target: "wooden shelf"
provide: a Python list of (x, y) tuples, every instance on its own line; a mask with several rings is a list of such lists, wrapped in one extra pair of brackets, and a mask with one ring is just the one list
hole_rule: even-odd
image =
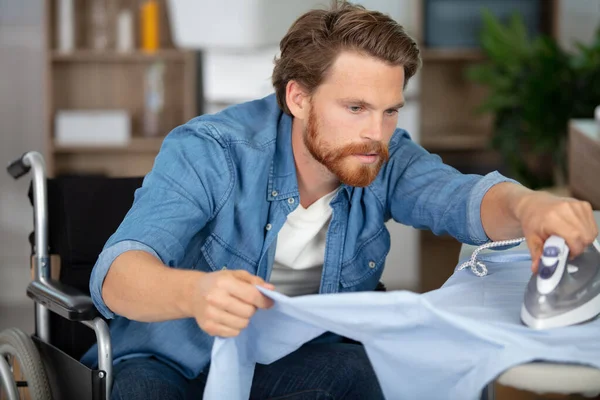
[(483, 132), (466, 129), (462, 130), (457, 129), (451, 130), (441, 130), (434, 132), (429, 132), (425, 131), (421, 137), (421, 145), (426, 149), (430, 151), (468, 151), (483, 150), (489, 148), (489, 137)]
[[(65, 52), (59, 50), (57, 10), (59, 0), (43, 1), (45, 20), (45, 65), (44, 78), (46, 86), (45, 117), (45, 140), (47, 171), (49, 177), (78, 174), (101, 174), (112, 177), (125, 176), (143, 176), (151, 170), (166, 134), (176, 127), (197, 116), (198, 73), (196, 51), (177, 48), (171, 36), (170, 21), (167, 0), (159, 0), (158, 49), (152, 53), (142, 50), (143, 42), (140, 27), (141, 17), (137, 4), (128, 0), (111, 0), (110, 8), (114, 10), (129, 9), (133, 12), (134, 35), (133, 52), (121, 52), (117, 50), (113, 38), (108, 42), (106, 50), (94, 50), (89, 20), (92, 10), (90, 1), (74, 1), (74, 15), (75, 19), (73, 51)], [(132, 140), (122, 145), (100, 144), (62, 145), (55, 140), (56, 115), (62, 110), (108, 110), (113, 109), (124, 110), (130, 117)], [(146, 93), (150, 78), (149, 69), (156, 62), (164, 63), (164, 68), (159, 69), (163, 105), (159, 119), (157, 132), (163, 137), (147, 137), (143, 136)], [(110, 27), (116, 24), (117, 13), (109, 11), (107, 23)]]
[(442, 49), (422, 47), (422, 51), (421, 53), (423, 61), (482, 61), (486, 59), (485, 53), (478, 49)]
[(133, 137), (128, 145), (121, 146), (115, 145), (113, 146), (109, 145), (87, 146), (81, 145), (73, 146), (69, 146), (54, 144), (52, 149), (54, 153), (59, 154), (85, 153), (89, 154), (108, 153), (158, 153), (162, 144), (164, 137), (151, 138)]
[(61, 53), (57, 51), (52, 51), (50, 57), (52, 62), (71, 62), (94, 63), (136, 63), (141, 62), (170, 61), (183, 62), (190, 53), (173, 49), (166, 49), (151, 53), (146, 53), (139, 51), (128, 53), (121, 53), (112, 51), (77, 50), (71, 53)]

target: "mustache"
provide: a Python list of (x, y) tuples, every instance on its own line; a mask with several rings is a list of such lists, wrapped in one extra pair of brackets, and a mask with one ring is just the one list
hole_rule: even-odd
[(330, 156), (334, 158), (340, 158), (357, 154), (375, 154), (381, 157), (386, 162), (388, 158), (388, 146), (381, 142), (377, 141), (371, 141), (369, 142), (355, 143), (349, 144), (339, 149), (336, 149)]

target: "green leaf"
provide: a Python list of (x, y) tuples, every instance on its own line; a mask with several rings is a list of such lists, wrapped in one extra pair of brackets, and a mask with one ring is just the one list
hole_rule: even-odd
[(491, 145), (500, 152), (510, 169), (512, 175), (531, 187), (550, 184), (548, 176), (533, 169), (527, 159), (530, 155), (541, 154), (551, 155), (558, 165), (565, 169), (565, 144), (567, 140), (567, 126), (570, 118), (579, 117), (591, 118), (594, 107), (600, 104), (600, 25), (591, 44), (577, 43), (573, 54), (563, 51), (554, 39), (541, 35), (530, 39), (521, 16), (513, 13), (506, 24), (501, 23), (489, 10), (482, 10), (483, 27), (480, 36), (480, 45), (487, 58), (487, 62), (472, 66), (465, 71), (466, 78), (487, 88), (489, 94), (474, 111), (481, 113), (492, 113), (494, 117), (494, 130)]

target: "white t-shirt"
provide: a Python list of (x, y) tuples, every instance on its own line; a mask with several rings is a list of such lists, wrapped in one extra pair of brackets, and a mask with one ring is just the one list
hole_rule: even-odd
[(300, 203), (288, 216), (285, 223), (278, 234), (274, 263), (269, 282), (274, 285), (277, 291), (289, 296), (295, 296), (318, 293), (321, 279), (325, 253), (327, 231), (332, 213), (330, 204), (338, 189), (324, 196), (305, 209)]

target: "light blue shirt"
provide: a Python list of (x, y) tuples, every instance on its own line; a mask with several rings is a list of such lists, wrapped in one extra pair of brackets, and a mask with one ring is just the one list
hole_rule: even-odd
[(244, 400), (249, 398), (255, 362), (269, 364), (292, 352), (306, 342), (328, 331), (362, 342), (387, 399), (478, 399), (484, 387), (496, 377), (512, 366), (537, 360), (554, 362), (586, 364), (600, 368), (600, 319), (581, 325), (542, 331), (534, 330), (520, 323), (520, 312), (526, 285), (529, 279), (531, 260), (528, 252), (512, 253), (498, 253), (478, 257), (487, 263), (488, 276), (478, 278), (468, 269), (455, 272), (442, 288), (422, 295), (405, 291), (352, 293), (304, 296), (292, 298), (260, 288), (275, 304), (271, 310), (258, 310), (247, 329), (235, 338), (217, 338), (212, 349), (212, 359), (204, 399)]
[[(208, 365), (214, 338), (201, 330), (193, 318), (153, 323), (137, 322), (114, 314), (104, 303), (101, 292), (103, 282), (113, 260), (126, 250), (143, 250), (157, 257), (167, 266), (210, 272), (225, 269), (241, 269), (269, 280), (279, 230), (300, 201), (291, 140), (292, 119), (278, 108), (275, 95), (231, 107), (217, 114), (200, 116), (173, 130), (165, 139), (151, 171), (135, 194), (133, 205), (116, 232), (110, 237), (92, 272), (90, 283), (91, 296), (98, 310), (107, 318), (114, 318), (110, 326), (115, 361), (137, 356), (154, 356), (176, 368), (187, 378), (194, 378)], [(488, 240), (480, 219), (480, 208), (483, 197), (491, 186), (509, 180), (496, 172), (483, 176), (461, 174), (413, 142), (406, 131), (397, 128), (389, 143), (390, 158), (371, 185), (363, 189), (343, 185), (331, 202), (333, 214), (328, 227), (325, 257), (319, 293), (324, 294), (373, 290), (379, 282), (390, 247), (390, 238), (385, 222), (391, 219), (403, 224), (453, 236), (463, 243), (480, 244)], [(91, 367), (98, 365), (95, 345), (82, 357), (82, 362)]]

